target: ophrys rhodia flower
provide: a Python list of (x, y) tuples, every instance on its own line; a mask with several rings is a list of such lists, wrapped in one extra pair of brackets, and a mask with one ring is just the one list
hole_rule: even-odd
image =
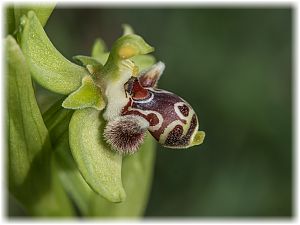
[(145, 132), (148, 130), (157, 141), (165, 147), (174, 148), (187, 148), (202, 143), (205, 135), (204, 131), (198, 131), (198, 119), (192, 107), (184, 100), (175, 94), (167, 91), (156, 88), (158, 80), (166, 66), (161, 62), (159, 62), (149, 69), (140, 73), (137, 77), (133, 77), (128, 80), (124, 86), (124, 92), (128, 103), (122, 108), (122, 112), (116, 117), (108, 121), (107, 125), (104, 131), (104, 136), (108, 143), (118, 152), (122, 154), (133, 153), (137, 151), (143, 139)]
[[(124, 35), (113, 44), (110, 52), (105, 52), (99, 40), (95, 46), (91, 57), (87, 56), (77, 56), (73, 58), (79, 65), (74, 64), (61, 55), (51, 43), (33, 12), (22, 18), (19, 36), (21, 46), (33, 77), (42, 86), (52, 91), (66, 96), (62, 106), (65, 108), (74, 110), (68, 129), (69, 145), (73, 158), (83, 178), (95, 192), (113, 202), (123, 202), (126, 196), (121, 179), (127, 174), (122, 167), (122, 163), (129, 158), (134, 159), (131, 163), (135, 161), (139, 164), (150, 161), (154, 154), (152, 142), (144, 149), (150, 152), (146, 159), (140, 160), (137, 156), (123, 157), (122, 154), (136, 152), (143, 141), (146, 131), (149, 130), (156, 139), (162, 144), (169, 147), (188, 147), (201, 142), (204, 136), (203, 132), (197, 133), (198, 121), (188, 103), (175, 95), (165, 91), (159, 91), (155, 87), (164, 67), (161, 62), (152, 67), (155, 62), (153, 56), (145, 55), (154, 50), (140, 36), (133, 34), (127, 29)], [(137, 167), (132, 166), (128, 172), (129, 175)], [(163, 113), (160, 108), (166, 108)], [(135, 171), (141, 177), (145, 176)]]

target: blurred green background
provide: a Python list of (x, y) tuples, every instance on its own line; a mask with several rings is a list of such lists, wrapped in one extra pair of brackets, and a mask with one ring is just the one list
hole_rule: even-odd
[(58, 5), (45, 28), (54, 45), (68, 58), (78, 54), (89, 55), (92, 44), (97, 37), (103, 38), (109, 47), (122, 33), (121, 24), (126, 23), (131, 24), (136, 33), (144, 37), (146, 41), (156, 48), (155, 57), (166, 64), (166, 69), (158, 87), (177, 93), (188, 101), (194, 108), (200, 120), (200, 129), (205, 131), (207, 135), (203, 145), (184, 150), (172, 150), (158, 146), (153, 184), (149, 201), (145, 216), (187, 216), (191, 217), (242, 216), (292, 216), (293, 195), (292, 170), (292, 14), (292, 8), (188, 8), (154, 9), (130, 8), (115, 9), (91, 7), (85, 9), (81, 7), (63, 8)]

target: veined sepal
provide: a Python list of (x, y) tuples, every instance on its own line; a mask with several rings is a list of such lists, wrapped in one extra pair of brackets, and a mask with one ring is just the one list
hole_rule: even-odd
[[(44, 25), (46, 24), (48, 19), (55, 7), (56, 3), (45, 4), (41, 3), (37, 3), (33, 4), (28, 4), (24, 5), (20, 4), (15, 4), (14, 7), (14, 15), (16, 23), (18, 23), (23, 15), (25, 15), (30, 11), (34, 11), (42, 26), (46, 26)], [(19, 24), (15, 24), (16, 27)]]
[(68, 60), (56, 49), (48, 38), (41, 24), (33, 11), (29, 11), (27, 15), (21, 17), (20, 27), (18, 35), (18, 40), (27, 61), (31, 73), (34, 79), (42, 86), (54, 92), (62, 94), (68, 94), (74, 91), (80, 87), (82, 78), (90, 73), (86, 69), (73, 63)]
[(122, 156), (111, 150), (105, 142), (102, 137), (103, 130), (106, 122), (103, 120), (102, 113), (92, 108), (85, 108), (87, 109), (76, 110), (73, 115), (69, 127), (69, 141), (72, 154), (80, 172), (85, 180), (93, 190), (111, 202), (121, 202), (125, 200), (126, 196), (122, 183), (121, 176)]

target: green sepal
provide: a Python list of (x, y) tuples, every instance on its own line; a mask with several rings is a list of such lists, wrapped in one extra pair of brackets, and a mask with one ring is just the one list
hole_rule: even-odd
[(121, 202), (125, 200), (126, 196), (122, 183), (121, 176), (122, 156), (111, 150), (105, 142), (102, 135), (105, 124), (105, 122), (102, 117), (102, 113), (97, 110), (90, 108), (80, 110), (76, 110), (73, 115), (69, 127), (69, 141), (72, 154), (75, 161), (84, 179), (95, 192), (101, 195), (108, 200), (112, 202)]
[(21, 25), (22, 27), (20, 35), (20, 42), (22, 50), (23, 51), (33, 77), (40, 85), (54, 92), (62, 94), (68, 94), (76, 90), (80, 87), (82, 78), (88, 74), (88, 72), (85, 68), (72, 63), (68, 60), (58, 51), (55, 48), (48, 38), (41, 24), (33, 11), (29, 11), (27, 17), (23, 16), (21, 19)]
[(30, 5), (26, 4), (26, 7), (25, 5), (17, 4), (13, 5), (13, 4), (7, 6), (6, 10), (5, 8), (6, 14), (6, 21), (5, 19), (6, 31), (7, 33), (12, 34), (16, 31), (20, 22), (20, 19), (22, 16), (27, 14), (27, 12), (31, 10), (35, 12), (42, 26), (46, 26), (45, 25), (53, 10), (55, 6), (55, 2), (51, 4), (44, 5), (40, 4)]
[(89, 216), (116, 217), (141, 217), (144, 213), (147, 203), (152, 180), (153, 172), (153, 168), (155, 157), (155, 141), (152, 136), (148, 133), (146, 137), (144, 142), (140, 148), (138, 152), (132, 155), (123, 157), (122, 174), (122, 179), (124, 187), (126, 191), (127, 196), (126, 201), (118, 204), (114, 204), (100, 197), (94, 196), (90, 201), (90, 205)]
[(105, 104), (100, 88), (95, 85), (93, 79), (89, 76), (87, 76), (82, 79), (82, 84), (79, 88), (79, 89), (72, 93), (66, 98), (62, 104), (63, 108), (74, 109), (81, 109), (89, 107), (96, 108), (94, 109), (100, 110), (104, 109), (105, 105)]
[(56, 3), (46, 4), (48, 5), (42, 4), (37, 3), (33, 5), (27, 4), (26, 5), (16, 4), (14, 6), (14, 14), (16, 23), (15, 26), (17, 27), (21, 17), (24, 15), (26, 15), (29, 11), (33, 11), (35, 13), (41, 24), (43, 27), (47, 23), (48, 19), (52, 13), (55, 7)]

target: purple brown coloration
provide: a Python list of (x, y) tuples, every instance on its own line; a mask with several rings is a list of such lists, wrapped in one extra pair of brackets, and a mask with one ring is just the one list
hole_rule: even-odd
[(198, 119), (192, 107), (184, 100), (175, 94), (167, 91), (156, 88), (157, 83), (165, 67), (162, 62), (159, 62), (137, 77), (131, 77), (124, 85), (125, 96), (128, 100), (127, 104), (123, 107), (119, 116), (109, 121), (104, 131), (104, 136), (108, 143), (114, 149), (121, 154), (131, 154), (137, 151), (143, 140), (145, 132), (148, 130), (155, 139), (165, 147), (174, 148), (187, 148), (202, 143), (205, 136), (204, 131), (198, 131)]
[(178, 106), (179, 109), (182, 114), (186, 117), (189, 115), (189, 110), (188, 106), (186, 106), (185, 104), (181, 106)]
[(139, 80), (140, 84), (144, 87), (152, 87), (152, 88), (157, 86), (157, 83), (165, 68), (165, 67), (164, 63), (160, 62), (158, 62), (149, 69), (140, 73), (139, 76)]
[(179, 148), (183, 148), (190, 145), (192, 136), (198, 128), (198, 124), (196, 115), (188, 103), (178, 96), (170, 92), (149, 87), (143, 87), (140, 83), (138, 78), (131, 78), (125, 86), (130, 99), (128, 103), (122, 112), (122, 115), (134, 115), (141, 116), (149, 122), (148, 130), (157, 141), (166, 147)]

